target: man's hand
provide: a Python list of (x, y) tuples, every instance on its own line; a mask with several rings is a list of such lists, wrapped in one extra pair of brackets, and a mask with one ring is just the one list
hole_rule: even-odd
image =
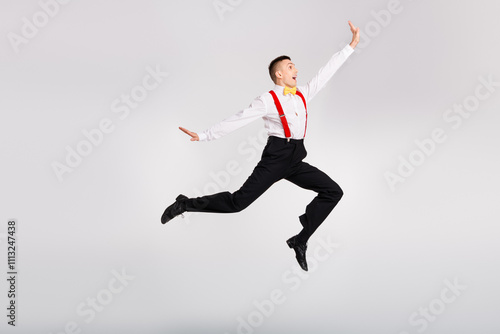
[(354, 49), (358, 43), (360, 39), (360, 29), (359, 27), (355, 27), (350, 21), (348, 21), (351, 31), (353, 34), (352, 40), (350, 44), (350, 46)]
[(192, 141), (199, 141), (199, 137), (197, 133), (193, 132), (190, 131), (184, 128), (180, 127), (179, 128), (179, 129), (193, 138), (189, 139)]

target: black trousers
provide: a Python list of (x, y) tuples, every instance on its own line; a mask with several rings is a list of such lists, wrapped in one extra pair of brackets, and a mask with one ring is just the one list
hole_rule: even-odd
[(270, 136), (262, 154), (261, 159), (241, 188), (234, 193), (222, 192), (211, 195), (186, 200), (186, 211), (191, 212), (231, 213), (238, 212), (246, 208), (268, 189), (271, 185), (280, 180), (285, 179), (305, 189), (313, 190), (318, 194), (307, 206), (305, 212), (299, 219), (303, 227), (297, 238), (299, 242), (305, 243), (330, 213), (344, 194), (339, 185), (323, 172), (303, 161), (307, 154), (303, 140), (291, 140)]

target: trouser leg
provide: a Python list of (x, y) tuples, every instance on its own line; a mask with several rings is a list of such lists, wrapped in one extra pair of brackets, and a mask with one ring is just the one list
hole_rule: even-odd
[(227, 191), (186, 200), (186, 211), (195, 212), (229, 213), (239, 212), (247, 207), (261, 195), (276, 181), (276, 177), (273, 173), (269, 173), (265, 168), (260, 165), (257, 165), (252, 173), (240, 189), (233, 193)]
[(315, 191), (319, 194), (307, 205), (305, 213), (299, 217), (299, 219), (303, 227), (297, 238), (300, 243), (305, 243), (327, 217), (339, 201), (343, 194), (342, 190), (336, 182), (332, 180), (329, 176), (317, 168), (302, 161), (295, 169), (293, 173), (285, 178), (289, 181), (303, 188)]

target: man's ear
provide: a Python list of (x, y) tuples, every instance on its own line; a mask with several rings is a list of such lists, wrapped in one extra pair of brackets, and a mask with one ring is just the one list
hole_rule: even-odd
[(275, 74), (277, 78), (282, 78), (283, 76), (281, 72), (282, 71), (276, 71)]

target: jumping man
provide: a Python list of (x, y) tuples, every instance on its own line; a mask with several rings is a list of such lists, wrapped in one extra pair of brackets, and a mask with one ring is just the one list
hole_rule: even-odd
[(174, 203), (166, 208), (161, 218), (163, 224), (184, 212), (234, 213), (245, 209), (277, 181), (285, 179), (303, 188), (315, 191), (318, 195), (306, 206), (305, 213), (298, 217), (303, 228), (298, 234), (287, 240), (287, 245), (295, 251), (297, 261), (303, 270), (307, 271), (306, 253), (308, 240), (333, 209), (344, 194), (339, 185), (323, 172), (303, 161), (307, 154), (304, 144), (304, 138), (306, 134), (308, 112), (307, 106), (311, 100), (325, 85), (353, 52), (360, 39), (359, 27), (355, 27), (348, 20), (353, 40), (340, 51), (334, 54), (325, 66), (306, 85), (297, 87), (297, 77), (298, 71), (289, 56), (281, 56), (273, 60), (269, 66), (269, 74), (275, 84), (274, 88), (258, 97), (246, 108), (204, 131), (196, 133), (180, 127), (180, 129), (191, 137), (190, 141), (208, 141), (217, 139), (261, 117), (268, 132), (268, 139), (259, 162), (241, 188), (233, 193), (225, 192), (194, 198), (179, 195)]

